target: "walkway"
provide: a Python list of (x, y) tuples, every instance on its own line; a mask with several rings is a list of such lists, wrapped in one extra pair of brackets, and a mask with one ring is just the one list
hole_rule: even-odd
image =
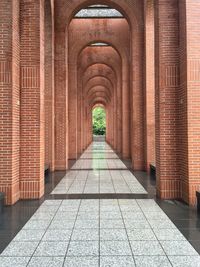
[(147, 194), (146, 190), (144, 189), (132, 173), (128, 170), (126, 166), (118, 157), (110, 147), (109, 145), (104, 142), (93, 142), (89, 147), (83, 154), (79, 160), (72, 166), (72, 170), (66, 174), (66, 175), (53, 191), (52, 194), (90, 194), (117, 193), (117, 194), (121, 193), (130, 194), (128, 193), (137, 194)]
[(146, 194), (147, 192), (107, 144), (101, 142), (92, 144), (61, 181), (52, 192), (51, 196), (58, 194), (65, 195), (76, 194), (99, 193), (99, 199), (55, 199), (45, 200), (42, 204), (2, 253), (0, 257), (0, 266), (5, 267), (9, 266), (22, 267), (28, 266), (35, 267), (99, 267), (135, 267), (155, 267), (159, 266), (166, 267), (170, 266), (181, 267), (187, 266), (196, 267), (200, 266), (200, 257), (196, 251), (153, 199), (114, 199), (102, 199), (100, 195), (105, 193), (112, 194), (122, 193), (137, 194)]

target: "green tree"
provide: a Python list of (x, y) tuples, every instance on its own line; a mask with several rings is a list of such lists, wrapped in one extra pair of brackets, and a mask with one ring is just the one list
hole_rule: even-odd
[(106, 113), (104, 108), (98, 107), (94, 109), (93, 109), (92, 113), (93, 119), (93, 134), (96, 135), (105, 135), (106, 131)]

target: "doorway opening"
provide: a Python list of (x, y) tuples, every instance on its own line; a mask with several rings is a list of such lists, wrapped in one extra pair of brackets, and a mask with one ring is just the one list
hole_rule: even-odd
[(104, 107), (98, 106), (96, 107), (94, 107), (92, 111), (92, 122), (93, 128), (92, 126), (93, 132), (93, 140), (100, 139), (105, 139), (106, 133), (106, 112)]

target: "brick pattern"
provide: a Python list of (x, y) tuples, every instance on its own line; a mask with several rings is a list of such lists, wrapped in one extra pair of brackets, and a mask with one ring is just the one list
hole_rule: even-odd
[(38, 198), (42, 196), (44, 191), (44, 1), (22, 0), (20, 3), (20, 19), (21, 41), (20, 45), (21, 53), (21, 102), (20, 117), (21, 118), (20, 129), (20, 198)]
[(1, 116), (0, 125), (0, 190), (6, 194), (6, 204), (14, 204), (19, 198), (19, 103), (19, 31), (19, 1), (6, 1), (2, 0), (0, 3), (0, 28), (1, 26), (0, 37), (1, 41), (0, 46), (0, 118)]
[(178, 155), (179, 151), (178, 144), (178, 105), (179, 75), (178, 67), (179, 63), (179, 10), (178, 1), (174, 0), (169, 1), (161, 0), (157, 0), (155, 9), (156, 15), (155, 27), (156, 57), (155, 67), (156, 69), (156, 117), (156, 161), (157, 183), (157, 194), (162, 198), (180, 198), (180, 184), (179, 159)]
[[(200, 131), (200, 95), (199, 91), (200, 81), (200, 52), (199, 48), (200, 24), (199, 14), (200, 2), (195, 0), (147, 0), (143, 1), (133, 0), (113, 0), (112, 6), (120, 10), (127, 19), (111, 20), (81, 20), (71, 20), (76, 11), (88, 4), (94, 4), (96, 1), (90, 0), (85, 3), (81, 0), (24, 0), (18, 1), (0, 0), (0, 117), (0, 191), (6, 192), (6, 204), (13, 204), (20, 198), (40, 198), (44, 192), (44, 163), (50, 164), (51, 170), (67, 170), (69, 158), (75, 158), (88, 146), (92, 139), (92, 120), (91, 111), (93, 106), (102, 105), (106, 108), (107, 120), (107, 141), (125, 158), (131, 157), (133, 168), (137, 170), (148, 169), (149, 163), (155, 160), (157, 169), (157, 193), (162, 198), (180, 198), (191, 204), (195, 204), (195, 192), (200, 186), (199, 168), (200, 162), (199, 141)], [(98, 48), (87, 48), (87, 44), (94, 41), (106, 42), (114, 46), (102, 48), (103, 54), (99, 53)], [(155, 44), (155, 67), (153, 61)], [(155, 26), (153, 19), (155, 11)], [(111, 1), (105, 1), (108, 5)]]

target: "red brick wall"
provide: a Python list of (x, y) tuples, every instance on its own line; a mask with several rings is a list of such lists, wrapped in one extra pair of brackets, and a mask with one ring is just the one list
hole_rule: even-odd
[(162, 198), (181, 198), (180, 191), (181, 187), (180, 183), (179, 160), (178, 153), (179, 155), (178, 138), (178, 103), (179, 95), (178, 97), (179, 85), (179, 25), (178, 0), (157, 0), (156, 3), (156, 48), (156, 66), (155, 64), (156, 72), (156, 160), (157, 182), (157, 194)]
[(54, 97), (55, 94), (54, 89), (54, 13), (53, 15), (54, 7), (49, 0), (45, 0), (45, 41), (44, 39), (45, 44), (45, 93), (44, 97), (45, 105), (45, 164), (50, 165), (50, 169), (53, 171), (55, 167), (55, 161), (54, 163), (55, 157), (55, 134), (54, 127), (55, 129), (54, 120), (54, 114), (55, 116), (54, 108), (55, 104)]
[(0, 45), (0, 119), (1, 117), (0, 124), (0, 191), (6, 193), (6, 204), (14, 204), (19, 198), (19, 104), (20, 106), (19, 97), (19, 5), (18, 1), (7, 0), (7, 1), (2, 0), (0, 3)]
[(20, 127), (20, 198), (38, 198), (42, 196), (44, 191), (44, 1), (26, 0), (22, 0), (20, 3), (20, 20), (21, 42), (20, 46), (21, 52), (21, 101), (20, 118), (21, 120)]

